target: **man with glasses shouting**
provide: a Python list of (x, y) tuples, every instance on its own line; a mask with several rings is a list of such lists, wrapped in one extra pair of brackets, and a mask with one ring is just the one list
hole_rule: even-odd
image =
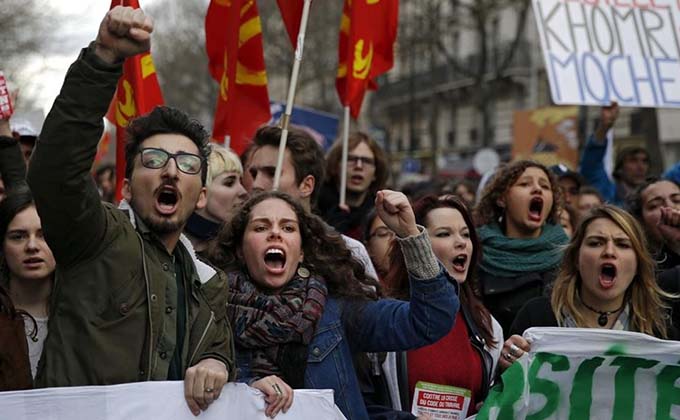
[(125, 58), (149, 50), (153, 23), (140, 9), (117, 7), (108, 12), (101, 25), (97, 37), (70, 68), (61, 91), (46, 121), (28, 176), (47, 241), (57, 260), (57, 275), (50, 312), (50, 333), (46, 341), (36, 380), (38, 386), (96, 385), (152, 380), (184, 380), (185, 396), (190, 409), (196, 416), (218, 397), (233, 370), (233, 348), (231, 332), (225, 316), (226, 283), (224, 274), (197, 259), (189, 242), (180, 235), (191, 212), (206, 205), (206, 162), (209, 152), (208, 136), (202, 126), (177, 110), (161, 107), (129, 124), (126, 151), (126, 175), (122, 189), (127, 209), (121, 210), (101, 202), (90, 171), (102, 129), (102, 121), (116, 88)]

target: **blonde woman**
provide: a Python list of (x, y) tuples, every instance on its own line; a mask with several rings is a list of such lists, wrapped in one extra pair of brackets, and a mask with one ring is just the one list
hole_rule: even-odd
[(510, 330), (512, 335), (504, 344), (500, 367), (506, 368), (525, 352), (530, 350), (530, 344), (520, 336), (528, 327), (549, 326), (613, 329), (640, 332), (664, 339), (678, 339), (678, 334), (668, 315), (668, 308), (662, 300), (674, 297), (660, 289), (655, 279), (654, 262), (647, 248), (641, 226), (630, 214), (614, 206), (606, 205), (591, 210), (584, 218), (567, 248), (550, 298), (538, 298), (528, 302), (519, 312)]
[(243, 168), (239, 157), (231, 150), (222, 146), (213, 144), (211, 153), (209, 157), (206, 183), (207, 191), (207, 204), (204, 208), (197, 210), (189, 219), (185, 228), (185, 233), (193, 244), (196, 251), (201, 252), (207, 248), (208, 241), (216, 236), (220, 226), (231, 218), (232, 211), (246, 200), (248, 195), (242, 184)]

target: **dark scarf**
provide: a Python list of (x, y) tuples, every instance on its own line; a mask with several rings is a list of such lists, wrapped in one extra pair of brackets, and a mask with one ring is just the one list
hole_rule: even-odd
[(358, 207), (350, 207), (350, 212), (348, 213), (339, 208), (339, 193), (336, 187), (326, 183), (320, 194), (318, 206), (319, 214), (328, 224), (332, 226), (339, 232), (355, 238), (361, 240), (361, 228), (367, 215), (374, 206), (375, 198), (375, 193), (369, 193)]
[(194, 212), (189, 218), (185, 227), (186, 232), (195, 238), (204, 241), (210, 240), (216, 236), (221, 226), (221, 224), (207, 219)]
[(568, 242), (568, 238), (561, 226), (547, 223), (543, 226), (541, 234), (538, 238), (524, 239), (507, 238), (497, 223), (491, 223), (481, 227), (478, 232), (482, 243), (483, 257), (480, 266), (483, 271), (494, 276), (503, 277), (516, 277), (525, 273), (541, 273), (555, 268), (560, 264), (564, 248)]
[(252, 355), (250, 368), (253, 376), (279, 375), (294, 388), (304, 387), (304, 373), (306, 365), (307, 348), (312, 339), (317, 323), (323, 312), (327, 296), (327, 290), (324, 280), (315, 277), (303, 278), (297, 275), (286, 284), (278, 294), (266, 294), (258, 290), (245, 273), (231, 271), (228, 275), (229, 287), (229, 297), (227, 307), (227, 314), (231, 324), (236, 345), (250, 350)]

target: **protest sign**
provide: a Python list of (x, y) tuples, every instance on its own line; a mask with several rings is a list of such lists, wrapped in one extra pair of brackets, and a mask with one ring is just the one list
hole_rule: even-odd
[(680, 378), (680, 342), (660, 340), (650, 336), (632, 332), (595, 329), (563, 328), (529, 328), (523, 336), (531, 342), (531, 351), (518, 359), (502, 374), (502, 383), (493, 388), (476, 418), (480, 420), (521, 419), (614, 419), (618, 420), (639, 419), (676, 419), (680, 413), (680, 388), (676, 383)]
[(418, 416), (429, 415), (432, 420), (460, 420), (466, 418), (472, 394), (470, 390), (451, 386), (435, 384), (422, 381), (418, 381), (415, 386), (412, 404), (412, 414)]
[[(196, 418), (189, 410), (184, 397), (184, 384), (180, 381), (173, 382), (146, 382), (107, 386), (97, 386), (41, 389), (37, 390), (0, 393), (0, 419), (23, 420), (70, 420), (74, 418), (92, 420), (148, 420), (153, 419), (176, 420), (195, 420)], [(259, 391), (244, 384), (228, 383), (224, 388), (219, 398), (212, 403), (200, 416), (200, 420), (253, 419), (269, 419), (265, 414), (265, 405), (263, 397)], [(333, 403), (333, 390), (295, 390), (294, 401), (290, 409), (285, 413), (278, 413), (276, 420), (316, 420), (320, 419), (341, 420), (346, 419)]]
[(527, 159), (536, 160), (548, 166), (559, 164), (564, 164), (573, 169), (577, 167), (578, 161), (578, 107), (546, 107), (530, 110), (518, 111), (514, 112), (513, 127), (513, 135), (512, 156), (514, 160)]
[(533, 0), (534, 12), (537, 23), (553, 100), (557, 104), (609, 105), (614, 100), (622, 106), (645, 107), (680, 107), (680, 0)]

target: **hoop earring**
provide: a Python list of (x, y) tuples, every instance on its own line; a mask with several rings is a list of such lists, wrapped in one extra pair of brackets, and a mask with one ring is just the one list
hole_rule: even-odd
[(297, 275), (302, 278), (305, 279), (309, 278), (311, 274), (309, 270), (305, 267), (301, 265), (299, 265), (299, 267), (297, 269)]

